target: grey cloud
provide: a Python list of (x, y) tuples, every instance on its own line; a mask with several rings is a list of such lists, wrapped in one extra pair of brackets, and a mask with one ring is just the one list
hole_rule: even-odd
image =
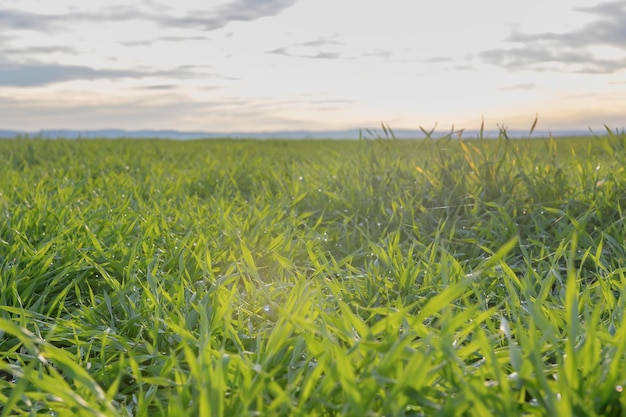
[(452, 68), (459, 71), (465, 71), (476, 72), (477, 70), (477, 68), (473, 66), (469, 65), (456, 65)]
[[(164, 91), (177, 90), (182, 86), (175, 84), (156, 84), (154, 85), (147, 85), (143, 86), (133, 87), (133, 90), (139, 90), (160, 91)], [(209, 91), (214, 90), (220, 88), (215, 86), (205, 86), (201, 87), (195, 87), (202, 89), (200, 90)]]
[(179, 88), (179, 86), (178, 85), (168, 84), (163, 84), (161, 85), (151, 85), (139, 87), (137, 87), (137, 89), (148, 90), (171, 90)]
[(235, 0), (223, 6), (222, 6), (218, 13), (230, 17), (235, 20), (252, 20), (261, 17), (275, 15), (295, 4), (297, 0)]
[(209, 39), (202, 36), (164, 36), (153, 39), (149, 39), (134, 41), (122, 42), (121, 44), (125, 46), (150, 46), (156, 43), (161, 42), (177, 42), (200, 41), (204, 41)]
[(1, 49), (2, 54), (6, 56), (17, 56), (47, 54), (56, 53), (77, 54), (78, 50), (72, 47), (66, 46), (54, 45), (49, 46), (34, 46), (30, 47), (10, 48)]
[(298, 0), (235, 0), (220, 7), (213, 11), (206, 11), (198, 10), (181, 17), (171, 17), (157, 16), (156, 21), (164, 27), (190, 27), (210, 31), (222, 28), (232, 21), (253, 21), (263, 17), (274, 16), (295, 4)]
[(350, 60), (358, 58), (376, 58), (390, 60), (395, 56), (392, 50), (376, 49), (365, 52), (360, 51), (356, 52), (351, 50), (345, 43), (333, 39), (334, 36), (321, 37), (313, 40), (295, 43), (266, 51), (266, 53), (300, 58), (317, 59), (327, 59), (332, 60), (337, 59)]
[(165, 37), (160, 37), (156, 39), (157, 41), (166, 42), (185, 42), (189, 41), (198, 40), (202, 41), (207, 40), (207, 38), (202, 36), (190, 36), (186, 37), (182, 36), (163, 36)]
[(578, 11), (597, 15), (599, 19), (586, 25), (579, 29), (568, 33), (560, 34), (552, 33), (526, 34), (516, 33), (511, 35), (506, 39), (512, 42), (542, 42), (559, 44), (563, 46), (574, 47), (598, 45), (607, 45), (614, 46), (626, 50), (626, 27), (624, 23), (626, 20), (626, 2), (614, 2), (610, 3), (603, 3), (593, 7), (589, 7), (574, 9)]
[(435, 56), (437, 57), (432, 57), (422, 60), (422, 62), (429, 63), (444, 63), (451, 62), (454, 60), (453, 59), (449, 57), (445, 57)]
[(17, 30), (29, 30), (38, 31), (46, 33), (58, 31), (69, 31), (72, 27), (71, 23), (78, 22), (91, 22), (95, 23), (106, 22), (116, 22), (137, 19), (142, 19), (149, 18), (150, 15), (144, 14), (133, 8), (123, 7), (109, 7), (104, 9), (99, 13), (90, 13), (74, 12), (63, 14), (44, 14), (8, 9), (0, 9), (0, 29)]
[(519, 90), (525, 91), (532, 90), (536, 87), (534, 83), (521, 83), (502, 88), (501, 87), (501, 91), (521, 91)]
[(76, 66), (48, 65), (49, 64), (29, 65), (4, 64), (0, 66), (0, 85), (21, 87), (30, 86), (37, 86), (78, 79), (116, 78), (132, 76), (131, 77), (137, 76), (137, 72), (129, 71), (96, 70), (88, 67)]
[(593, 48), (599, 46), (610, 46), (626, 51), (626, 2), (621, 1), (603, 3), (590, 7), (578, 8), (577, 11), (595, 15), (597, 19), (578, 29), (565, 33), (539, 33), (533, 34), (513, 33), (505, 40), (521, 45), (510, 49), (500, 49), (481, 52), (480, 56), (484, 61), (510, 69), (530, 69), (540, 71), (556, 69), (569, 72), (598, 73), (613, 73), (626, 68), (626, 58), (604, 59), (597, 59), (593, 53)]
[(135, 47), (150, 46), (154, 44), (157, 40), (153, 39), (145, 39), (143, 40), (120, 42), (120, 45), (130, 47)]
[(370, 57), (381, 58), (389, 59), (393, 57), (393, 52), (388, 50), (374, 50), (376, 51), (369, 52), (363, 55), (366, 57)]
[(0, 30), (33, 30), (47, 33), (61, 30), (68, 31), (72, 29), (72, 22), (91, 22), (95, 24), (103, 22), (115, 22), (133, 20), (153, 21), (165, 28), (193, 28), (212, 31), (221, 28), (233, 21), (251, 21), (268, 16), (274, 16), (295, 4), (298, 0), (234, 0), (213, 10), (193, 10), (181, 17), (174, 17), (168, 16), (162, 11), (147, 11), (124, 6), (120, 6), (103, 8), (100, 13), (69, 12), (64, 14), (43, 14), (10, 9), (0, 9)]
[(506, 67), (515, 68), (520, 68), (538, 63), (563, 62), (571, 63), (576, 62), (588, 62), (592, 57), (589, 53), (572, 50), (556, 50), (543, 46), (527, 45), (529, 46), (510, 49), (500, 49), (483, 52), (481, 57), (491, 63), (498, 63)]
[(311, 56), (307, 56), (310, 58), (317, 59), (338, 59), (342, 58), (341, 54), (334, 52), (318, 52), (317, 54)]
[(272, 54), (281, 55), (291, 57), (305, 58), (312, 59), (341, 59), (348, 58), (343, 56), (338, 52), (318, 51), (313, 51), (310, 53), (293, 53), (289, 51), (289, 47), (282, 47), (272, 50), (266, 52)]
[(329, 45), (343, 46), (344, 44), (341, 42), (331, 39), (323, 37), (320, 37), (320, 38), (313, 40), (300, 43), (296, 44), (300, 46), (317, 47), (323, 47)]
[(513, 70), (531, 69), (537, 71), (557, 70), (562, 71), (594, 74), (609, 73), (614, 73), (626, 68), (626, 58), (620, 59), (595, 59), (592, 53), (568, 48), (559, 49), (546, 46), (529, 45), (524, 47), (509, 49), (502, 49), (487, 51), (480, 54), (484, 61)]
[(287, 51), (287, 47), (281, 47), (274, 49), (266, 52), (266, 53), (280, 55), (284, 55), (289, 56), (289, 55)]
[(90, 67), (36, 63), (21, 64), (0, 61), (0, 86), (26, 87), (33, 86), (38, 86), (73, 80), (115, 79), (124, 78), (140, 78), (156, 76), (182, 76), (191, 77), (193, 74), (180, 69), (170, 71), (148, 72), (125, 70), (103, 69), (95, 69)]
[[(266, 51), (266, 53), (293, 57), (315, 59), (349, 59), (349, 57), (340, 53), (335, 50), (331, 51), (325, 49), (329, 47), (336, 49), (336, 48), (345, 46), (345, 44), (335, 40), (330, 37), (321, 37), (316, 39), (309, 41), (295, 43), (287, 46), (277, 48), (272, 50)], [(380, 51), (375, 51), (372, 55), (377, 55), (383, 53)]]
[(298, 54), (289, 52), (287, 47), (282, 47), (267, 52), (267, 53), (286, 56), (291, 57), (305, 58), (312, 59), (347, 59), (347, 57), (342, 56), (339, 52), (327, 52), (319, 51), (309, 54)]
[(624, 23), (626, 20), (626, 2), (621, 1), (609, 2), (590, 7), (580, 8), (577, 10), (598, 15), (601, 19), (588, 25), (585, 30), (576, 33), (580, 39), (573, 39), (585, 44), (595, 43), (612, 45), (626, 50), (626, 27)]
[(27, 12), (6, 9), (2, 10), (0, 8), (0, 29), (17, 30), (31, 30), (44, 31), (52, 29), (55, 25), (56, 21), (55, 17), (51, 17), (45, 18), (44, 15)]

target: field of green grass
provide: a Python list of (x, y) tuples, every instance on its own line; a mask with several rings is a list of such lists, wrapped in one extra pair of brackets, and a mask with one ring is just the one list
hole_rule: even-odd
[(626, 274), (626, 134), (609, 132), (606, 137), (518, 140), (437, 140), (283, 141), (33, 140), (0, 140), (0, 416), (468, 416), (626, 416), (626, 328), (624, 321)]

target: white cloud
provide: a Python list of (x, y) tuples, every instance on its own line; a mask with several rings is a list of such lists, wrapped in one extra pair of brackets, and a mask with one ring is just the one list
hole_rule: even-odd
[[(513, 2), (444, 0), (436, 2), (353, 0), (269, 0), (224, 0), (208, 3), (198, 0), (105, 1), (92, 3), (77, 0), (48, 2), (29, 0), (5, 0), (0, 9), (0, 98), (4, 98), (7, 127), (20, 128), (19, 123), (39, 123), (29, 128), (72, 127), (79, 123), (73, 115), (79, 111), (82, 129), (88, 125), (125, 128), (224, 129), (242, 130), (294, 128), (305, 129), (376, 127), (381, 119), (391, 122), (399, 128), (433, 124), (479, 126), (481, 117), (511, 126), (527, 127), (536, 113), (540, 113), (540, 123), (573, 124), (584, 127), (591, 119), (580, 110), (584, 104), (613, 119), (615, 103), (606, 97), (626, 93), (623, 75), (626, 42), (622, 26), (624, 2), (605, 3), (574, 0)], [(572, 92), (587, 96), (586, 100), (567, 98)]]
[(626, 1), (614, 1), (591, 6), (575, 8), (570, 12), (590, 15), (594, 18), (585, 24), (560, 32), (555, 31), (530, 33), (516, 32), (509, 36), (506, 40), (518, 46), (485, 51), (480, 54), (486, 61), (513, 70), (518, 70), (522, 68), (540, 71), (577, 72), (588, 73), (614, 73), (622, 71), (626, 68), (626, 30), (624, 30), (624, 22), (626, 18)]

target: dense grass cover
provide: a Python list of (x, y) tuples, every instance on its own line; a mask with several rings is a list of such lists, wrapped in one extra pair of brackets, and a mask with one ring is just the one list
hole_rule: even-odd
[(626, 204), (626, 136), (618, 133), (601, 138), (542, 140), (508, 140), (504, 132), (499, 140), (365, 140), (348, 142), (85, 140), (11, 140), (0, 144), (0, 415), (115, 416), (292, 416), (349, 416), (624, 415), (626, 411), (626, 331), (622, 291), (626, 283), (626, 228), (623, 208)]

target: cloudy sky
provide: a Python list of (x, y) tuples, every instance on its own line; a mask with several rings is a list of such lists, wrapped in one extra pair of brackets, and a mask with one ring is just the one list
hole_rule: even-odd
[(626, 0), (604, 2), (585, 0), (529, 0), (522, 2), (494, 0), (384, 0), (99, 0), (3, 0), (0, 4), (0, 129), (32, 130), (62, 128), (94, 130), (102, 128), (225, 131), (318, 130), (377, 127), (382, 120), (399, 129), (433, 125), (478, 128), (484, 116), (487, 127), (529, 128), (537, 113), (541, 129), (624, 127), (626, 123)]

